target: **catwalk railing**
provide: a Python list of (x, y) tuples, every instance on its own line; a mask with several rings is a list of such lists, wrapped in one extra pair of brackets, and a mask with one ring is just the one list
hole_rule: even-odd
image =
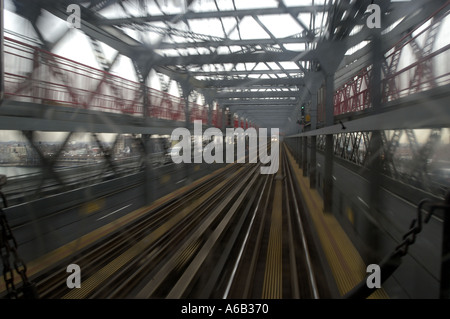
[[(66, 58), (12, 38), (5, 37), (4, 49), (5, 69), (5, 98), (9, 99), (42, 104), (58, 105), (97, 111), (111, 112), (141, 116), (145, 113), (154, 118), (178, 121), (185, 121), (185, 108), (186, 104), (184, 99), (149, 87), (145, 90), (140, 83), (110, 73)], [(208, 107), (190, 102), (190, 121), (202, 120), (205, 125), (208, 121)], [(211, 112), (211, 122), (213, 126), (221, 127), (222, 121), (222, 113), (218, 106)], [(144, 99), (144, 91), (149, 95)], [(143, 111), (146, 102), (147, 112)]]
[[(384, 55), (384, 61), (382, 61), (382, 80), (381, 87), (383, 104), (411, 94), (426, 91), (450, 83), (450, 51), (450, 39), (445, 32), (439, 33), (448, 22), (449, 2), (448, 2), (425, 21), (406, 34), (390, 49)], [(334, 115), (363, 111), (371, 108), (371, 79), (372, 65), (368, 65), (362, 69), (346, 83), (337, 89), (334, 96)]]

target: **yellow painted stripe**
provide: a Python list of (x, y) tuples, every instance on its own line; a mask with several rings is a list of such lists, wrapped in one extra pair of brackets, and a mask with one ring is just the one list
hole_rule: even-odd
[(282, 180), (277, 179), (275, 185), (273, 206), (272, 208), (271, 223), (266, 261), (266, 265), (264, 279), (262, 295), (263, 299), (282, 299)]
[[(222, 189), (229, 180), (225, 180), (217, 185), (208, 192), (203, 195), (163, 224), (151, 233), (142, 239), (133, 246), (92, 275), (81, 283), (81, 288), (73, 289), (62, 298), (65, 299), (77, 299), (86, 298), (94, 289), (100, 285), (121, 268), (144, 251), (155, 242), (169, 230), (173, 228), (177, 224), (192, 212), (194, 208), (199, 206), (210, 197)], [(230, 177), (238, 176), (243, 168), (241, 168)]]
[[(309, 177), (303, 177), (302, 169), (299, 169), (290, 151), (286, 148), (288, 157), (301, 189), (302, 197), (305, 202), (314, 224), (328, 262), (333, 273), (340, 294), (343, 295), (349, 291), (366, 277), (366, 266), (358, 252), (349, 238), (336, 219), (332, 214), (323, 214), (323, 202), (319, 193), (314, 189), (310, 189)], [(386, 293), (382, 288), (375, 291), (369, 298), (389, 298)]]
[[(175, 191), (156, 200), (152, 204), (140, 208), (108, 224), (103, 226), (48, 253), (28, 263), (27, 264), (27, 276), (30, 277), (46, 269), (51, 267), (71, 255), (76, 253), (98, 240), (112, 233), (122, 227), (130, 223), (168, 201), (191, 189), (196, 187), (207, 179), (219, 174), (233, 164), (230, 164), (225, 167), (219, 169), (214, 172), (199, 179), (188, 185), (182, 187)], [(0, 292), (2, 292), (6, 289), (4, 281), (1, 279), (0, 286)], [(15, 276), (15, 285), (21, 282), (20, 276)], [(18, 250), (20, 256), (20, 246)]]

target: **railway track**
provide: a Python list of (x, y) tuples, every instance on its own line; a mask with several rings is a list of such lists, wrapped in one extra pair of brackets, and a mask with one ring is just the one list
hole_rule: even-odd
[[(199, 236), (198, 225), (203, 220), (209, 221), (209, 226), (215, 226), (232, 199), (230, 194), (236, 195), (248, 178), (240, 175), (248, 176), (248, 171), (256, 172), (256, 167), (235, 165), (195, 189), (177, 198), (156, 210), (148, 213), (142, 220), (137, 221), (123, 229), (120, 233), (112, 236), (86, 251), (64, 262), (78, 264), (83, 271), (83, 287), (72, 291), (78, 293), (74, 295), (69, 292), (65, 283), (67, 276), (65, 268), (53, 269), (39, 276), (36, 280), (40, 297), (45, 298), (112, 298), (126, 297), (129, 293), (130, 288), (141, 282), (147, 274), (143, 269), (157, 269), (157, 265), (170, 257), (177, 247), (184, 244), (187, 238), (191, 238), (193, 233), (199, 237), (195, 240), (189, 240), (190, 245), (179, 258), (182, 266), (185, 254), (199, 246), (201, 242), (205, 240), (205, 235)], [(103, 276), (106, 271), (107, 277), (99, 279), (99, 272)], [(202, 232), (209, 229), (202, 227)], [(224, 205), (224, 197), (230, 197), (226, 200)], [(238, 183), (239, 187), (234, 189)]]
[(261, 192), (234, 262), (229, 279), (223, 294), (222, 298), (240, 298), (263, 299), (300, 298), (315, 299), (320, 297), (316, 276), (314, 272), (315, 266), (310, 255), (311, 244), (307, 238), (302, 220), (291, 168), (282, 148), (279, 172), (275, 175), (266, 175)]
[[(274, 175), (260, 175), (259, 164), (233, 164), (198, 186), (153, 210), (109, 236), (32, 278), (37, 285), (39, 297), (46, 299), (81, 299), (168, 298), (320, 298), (314, 270), (315, 266), (309, 252), (311, 245), (305, 233), (291, 170), (283, 150), (279, 172)], [(67, 275), (66, 268), (70, 264), (80, 265), (82, 276), (80, 289), (69, 289), (66, 284)]]

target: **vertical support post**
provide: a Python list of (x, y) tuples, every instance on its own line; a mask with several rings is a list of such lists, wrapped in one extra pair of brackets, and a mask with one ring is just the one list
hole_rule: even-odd
[(222, 119), (221, 117), (222, 123), (222, 128), (224, 136), (225, 136), (225, 134), (227, 123), (227, 119), (226, 117), (227, 115), (225, 111), (226, 111), (226, 107), (224, 105), (221, 109), (222, 115)]
[(212, 126), (212, 108), (213, 102), (211, 101), (209, 101), (208, 104), (207, 122), (207, 126), (210, 127)]
[[(369, 209), (370, 215), (376, 218), (381, 207), (380, 202), (382, 164), (381, 154), (383, 147), (381, 131), (377, 130), (372, 132), (368, 150), (369, 154), (367, 165), (369, 172), (369, 182), (370, 188)], [(372, 58), (372, 67), (370, 83), (370, 91), (372, 99), (372, 111), (374, 115), (380, 113), (381, 107), (381, 78), (383, 54), (381, 50), (381, 35), (378, 28), (374, 28), (372, 32), (371, 46)], [(373, 252), (379, 251), (380, 241), (377, 230), (373, 228), (373, 233), (368, 236), (370, 240), (369, 244)], [(373, 253), (368, 257), (375, 261), (380, 257)]]
[[(332, 177), (333, 171), (333, 134), (328, 134), (325, 138), (325, 153), (324, 176), (324, 183), (323, 187), (324, 201), (324, 212), (332, 212), (333, 181)], [(330, 126), (334, 124), (334, 72), (326, 75), (326, 89), (325, 122), (326, 126)]]
[(227, 147), (226, 132), (227, 121), (226, 116), (226, 108), (227, 107), (223, 106), (221, 108), (221, 122), (222, 122), (220, 126), (222, 131), (223, 141), (222, 139), (223, 159), (223, 163), (227, 163), (226, 158), (226, 145)]
[(5, 88), (4, 83), (4, 0), (0, 0), (0, 105), (1, 107), (4, 97), (4, 92)]
[(450, 297), (450, 243), (450, 191), (446, 196), (445, 201), (446, 207), (444, 208), (443, 221), (442, 249), (441, 258), (441, 265), (440, 288), (440, 299), (449, 299)]
[(149, 109), (149, 105), (148, 92), (148, 88), (145, 83), (145, 78), (144, 81), (141, 83), (143, 96), (143, 117), (145, 118), (150, 117), (151, 113)]
[[(186, 84), (182, 83), (181, 86), (182, 86), (183, 96), (185, 103), (185, 109), (184, 107), (185, 115), (185, 126), (189, 131), (192, 126), (193, 128), (190, 117), (189, 98), (191, 91), (191, 90)], [(185, 175), (185, 181), (186, 185), (191, 183), (191, 165), (188, 163), (183, 163), (184, 167)]]
[[(153, 166), (151, 158), (152, 157), (151, 134), (143, 134), (142, 136), (144, 145), (145, 159), (144, 177), (145, 187), (145, 202), (147, 205), (152, 203), (156, 198), (155, 194), (156, 188), (156, 179), (153, 178), (156, 171)], [(149, 72), (141, 73), (142, 77), (141, 82), (141, 86), (143, 97), (143, 110), (142, 112), (144, 119), (150, 117), (151, 115), (150, 105), (148, 95), (148, 88), (146, 84), (146, 79)]]
[(302, 137), (298, 137), (298, 155), (297, 160), (298, 168), (302, 169), (302, 158), (303, 154), (302, 149), (303, 149), (302, 144)]
[(383, 52), (381, 50), (381, 35), (379, 29), (375, 28), (372, 34), (372, 61), (373, 65), (371, 73), (371, 86), (370, 91), (372, 98), (372, 111), (376, 114), (380, 113), (381, 109), (381, 100), (382, 96), (381, 89), (381, 81), (382, 65), (382, 61), (384, 58)]
[(189, 100), (189, 94), (184, 94), (185, 106), (184, 110), (185, 112), (185, 126), (188, 130), (190, 128), (191, 122), (190, 117)]
[(208, 105), (207, 120), (207, 126), (209, 127), (213, 126), (213, 112), (214, 100), (211, 94), (210, 94), (206, 92), (202, 95), (204, 95), (206, 105)]
[[(144, 203), (149, 204), (155, 199), (155, 181), (151, 179), (154, 172), (151, 161), (151, 149), (150, 140), (151, 136), (148, 134), (142, 134), (142, 143), (144, 155)], [(151, 115), (149, 108), (150, 105), (148, 97), (148, 88), (146, 84), (146, 80), (150, 72), (151, 67), (146, 67), (138, 61), (133, 61), (137, 77), (140, 84), (143, 98), (142, 107), (142, 115), (144, 120)]]
[(302, 154), (302, 166), (303, 176), (306, 177), (307, 175), (307, 162), (308, 164), (307, 155), (307, 138), (306, 136), (302, 138), (303, 142), (302, 140), (303, 147)]
[(293, 146), (294, 154), (294, 158), (296, 162), (297, 164), (298, 162), (298, 157), (299, 153), (298, 148), (298, 141), (299, 137), (294, 137)]
[(144, 203), (147, 205), (151, 204), (155, 198), (154, 193), (155, 188), (152, 179), (153, 171), (151, 163), (151, 147), (150, 143), (151, 135), (149, 134), (143, 134), (141, 138), (142, 138), (142, 142), (145, 161), (144, 162), (144, 199)]
[(313, 135), (315, 136), (311, 136), (310, 160), (310, 170), (309, 174), (310, 180), (310, 186), (311, 190), (316, 188), (317, 163), (316, 155), (317, 149), (317, 136)]
[(151, 115), (149, 110), (148, 109), (150, 105), (148, 97), (148, 88), (146, 84), (146, 80), (150, 72), (151, 68), (151, 66), (144, 65), (142, 64), (138, 61), (133, 61), (134, 66), (136, 74), (137, 77), (139, 82), (143, 97), (143, 105), (142, 116), (145, 118), (150, 116)]
[[(315, 189), (316, 187), (316, 171), (317, 167), (316, 152), (316, 146), (317, 140), (316, 135), (312, 136), (311, 137), (310, 160), (310, 170), (309, 174), (310, 180), (310, 188)], [(318, 103), (317, 95), (317, 91), (311, 95), (311, 130), (316, 130), (317, 128), (317, 101)]]

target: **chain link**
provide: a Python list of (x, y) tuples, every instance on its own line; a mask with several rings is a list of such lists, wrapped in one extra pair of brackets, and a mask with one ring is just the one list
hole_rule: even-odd
[[(398, 245), (396, 247), (392, 253), (388, 255), (381, 261), (380, 265), (382, 278), (381, 279), (381, 283), (391, 276), (401, 264), (402, 260), (402, 257), (406, 255), (410, 246), (415, 243), (417, 235), (421, 232), (423, 222), (428, 223), (432, 216), (435, 210), (441, 209), (445, 212), (450, 212), (450, 192), (448, 192), (443, 201), (434, 202), (430, 199), (425, 199), (420, 202), (417, 207), (417, 217), (413, 219), (407, 232), (402, 236), (402, 242)], [(344, 295), (344, 298), (349, 299), (366, 298), (373, 293), (373, 289), (368, 287), (367, 282), (366, 284), (367, 277), (363, 280), (351, 290)], [(429, 208), (427, 213), (424, 208), (426, 204)], [(424, 212), (428, 214), (422, 219)]]
[[(3, 267), (3, 276), (7, 292), (9, 298), (16, 299), (19, 297), (19, 292), (16, 288), (14, 282), (14, 273), (9, 260), (12, 258), (14, 269), (20, 276), (22, 281), (22, 290), (25, 297), (36, 297), (35, 288), (33, 284), (29, 282), (26, 274), (27, 268), (25, 263), (19, 256), (17, 249), (17, 242), (8, 223), (4, 210), (0, 206), (0, 248)], [(7, 206), (5, 195), (0, 190), (0, 195), (3, 200), (3, 205), (5, 209)]]
[(408, 232), (405, 233), (402, 238), (402, 242), (395, 248), (395, 252), (399, 254), (401, 257), (405, 256), (408, 252), (409, 246), (415, 243), (417, 235), (421, 232), (422, 228), (422, 209), (424, 205), (430, 201), (429, 199), (425, 199), (420, 202), (417, 208), (417, 218), (413, 219), (409, 228)]
[[(5, 283), (6, 289), (8, 293), (9, 298), (16, 298), (18, 297), (16, 289), (14, 283), (14, 274), (10, 264), (10, 256), (11, 248), (9, 239), (10, 235), (10, 228), (7, 222), (5, 214), (2, 207), (0, 210), (0, 230), (1, 234), (0, 239), (0, 248), (3, 267), (3, 276)], [(6, 209), (7, 205), (6, 198), (2, 192), (0, 192), (3, 201), (3, 205)]]
[[(401, 257), (405, 256), (408, 252), (409, 246), (415, 243), (417, 235), (421, 232), (423, 222), (428, 223), (432, 216), (434, 211), (438, 209), (450, 209), (450, 196), (447, 194), (445, 201), (434, 202), (429, 199), (425, 199), (421, 201), (418, 205), (417, 210), (417, 218), (413, 219), (409, 228), (408, 232), (405, 233), (402, 238), (402, 242), (395, 248), (395, 252), (399, 254)], [(422, 216), (424, 212), (424, 208), (425, 204), (429, 206), (429, 211), (422, 221)]]

